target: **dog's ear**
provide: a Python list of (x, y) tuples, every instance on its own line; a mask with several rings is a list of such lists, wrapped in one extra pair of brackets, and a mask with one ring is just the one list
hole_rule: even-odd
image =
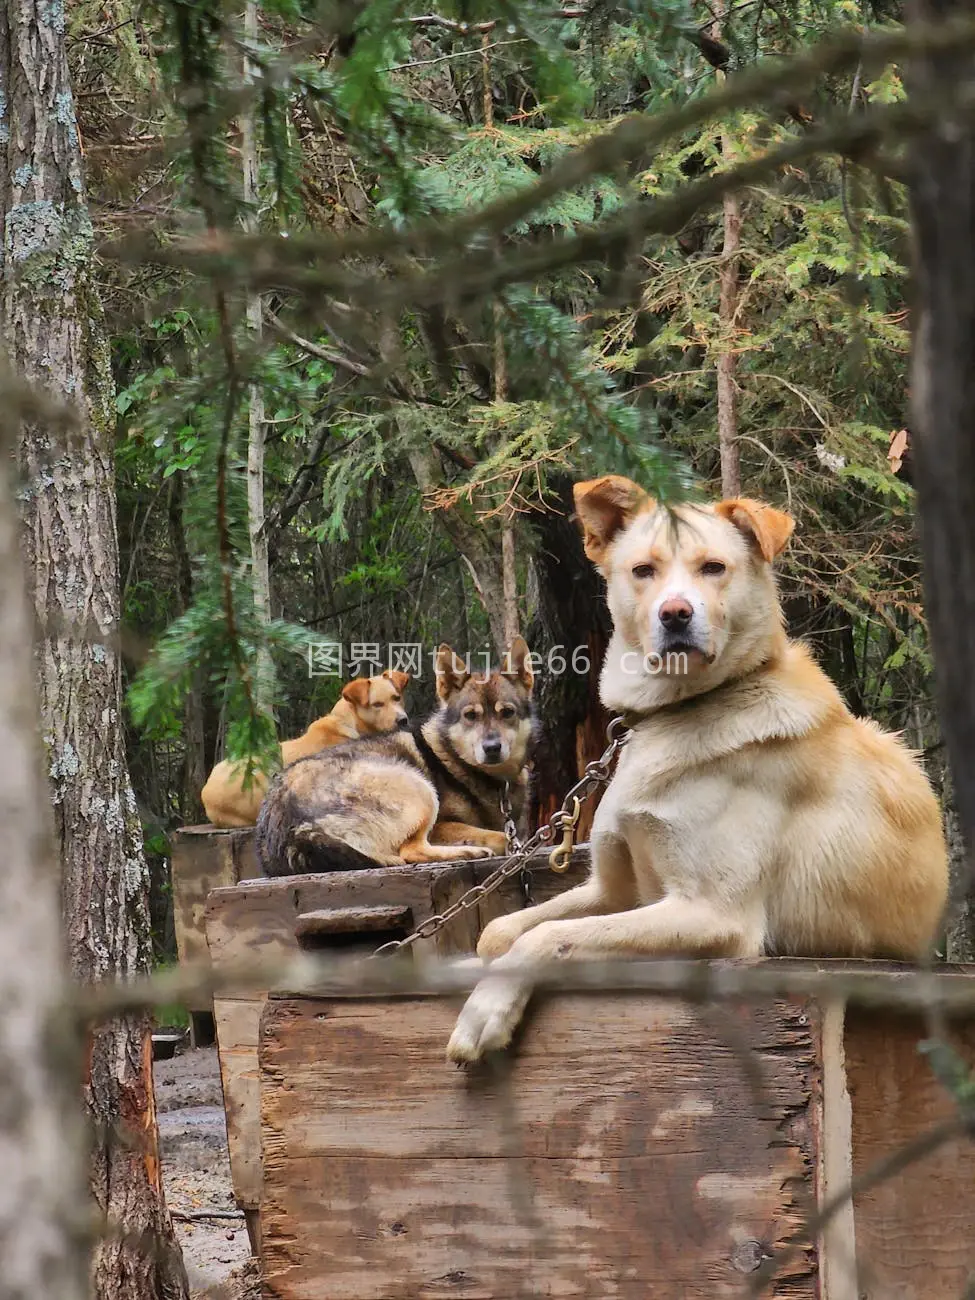
[(455, 692), (461, 688), (470, 676), (469, 667), (453, 651), (449, 645), (443, 643), (438, 647), (435, 664), (436, 688), (438, 698), (445, 701)]
[(342, 691), (342, 697), (356, 708), (366, 707), (369, 703), (370, 681), (366, 678), (358, 678), (346, 684)]
[(715, 506), (715, 513), (724, 518), (754, 539), (765, 561), (770, 562), (784, 549), (795, 528), (795, 521), (790, 515), (755, 500), (744, 498), (722, 501)]
[(390, 680), (398, 692), (403, 692), (410, 681), (411, 675), (410, 673), (397, 670), (384, 670), (382, 676)]
[(627, 478), (615, 474), (575, 484), (573, 490), (576, 512), (583, 528), (585, 554), (597, 566), (604, 562), (607, 549), (613, 539), (637, 514), (652, 508), (653, 503), (644, 490)]
[(529, 648), (523, 638), (518, 636), (512, 642), (505, 659), (505, 667), (500, 675), (521, 683), (527, 691), (531, 692), (534, 680), (534, 676)]

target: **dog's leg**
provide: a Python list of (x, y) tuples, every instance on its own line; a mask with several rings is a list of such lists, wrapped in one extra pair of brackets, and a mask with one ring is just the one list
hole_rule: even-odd
[(494, 919), (485, 927), (477, 946), (478, 955), (487, 960), (499, 957), (508, 951), (521, 936), (536, 927), (550, 921), (603, 915), (627, 910), (635, 906), (637, 898), (630, 854), (625, 842), (620, 837), (604, 835), (592, 839), (592, 873), (585, 883), (532, 907)]
[(420, 864), (434, 862), (449, 862), (463, 860), (482, 859), (492, 856), (491, 850), (486, 847), (468, 844), (436, 845), (430, 842), (423, 831), (400, 847), (400, 856), (405, 863)]
[(523, 936), (510, 950), (509, 958), (525, 960), (627, 958), (673, 955), (708, 958), (756, 956), (762, 954), (765, 934), (764, 917), (757, 912), (753, 915), (702, 899), (689, 899), (670, 895), (655, 903), (612, 915), (594, 916), (578, 919), (554, 920)]
[(438, 821), (431, 832), (430, 838), (433, 843), (448, 845), (453, 844), (469, 844), (478, 845), (490, 850), (492, 854), (499, 856), (505, 853), (507, 846), (506, 836), (501, 832), (471, 826), (455, 821)]
[(670, 897), (650, 905), (610, 915), (546, 921), (521, 936), (505, 955), (491, 964), (487, 977), (478, 984), (462, 1010), (446, 1050), (449, 1059), (458, 1063), (474, 1063), (487, 1053), (507, 1047), (533, 991), (531, 982), (505, 969), (523, 960), (588, 959), (619, 957), (658, 956), (664, 953), (703, 957), (761, 956), (765, 929), (759, 918), (752, 921), (726, 913), (706, 901)]
[(491, 856), (491, 850), (484, 846), (468, 843), (445, 844), (439, 845), (430, 842), (439, 812), (439, 800), (432, 784), (425, 778), (417, 775), (414, 796), (416, 803), (416, 817), (411, 823), (407, 837), (399, 844), (398, 853), (403, 862), (417, 864), (477, 859)]
[(534, 990), (531, 982), (515, 976), (492, 972), (479, 982), (464, 1005), (447, 1046), (447, 1059), (459, 1065), (476, 1063), (491, 1051), (499, 1051), (508, 1046)]

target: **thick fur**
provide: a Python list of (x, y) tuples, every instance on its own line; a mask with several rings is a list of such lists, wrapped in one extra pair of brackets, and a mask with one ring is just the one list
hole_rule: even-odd
[(919, 959), (935, 939), (947, 894), (947, 861), (938, 805), (921, 768), (899, 739), (852, 715), (804, 646), (786, 639), (770, 564), (793, 532), (791, 518), (749, 499), (664, 512), (630, 481), (613, 476), (577, 486), (576, 501), (588, 554), (606, 577), (614, 631), (602, 673), (601, 696), (608, 709), (632, 715), (632, 733), (592, 826), (592, 876), (586, 884), (535, 907), (490, 922), (477, 949), (492, 971), (469, 998), (448, 1047), (449, 1058), (465, 1063), (508, 1044), (531, 990), (504, 968), (517, 959), (652, 957), (663, 954), (702, 957), (806, 956)]
[[(403, 693), (410, 679), (410, 674), (391, 670), (372, 678), (360, 678), (346, 684), (339, 700), (330, 713), (314, 721), (301, 737), (281, 743), (281, 763), (285, 766), (307, 756), (357, 737), (383, 733), (408, 725), (409, 719), (402, 703)], [(216, 827), (227, 828), (254, 826), (268, 786), (268, 776), (256, 770), (245, 790), (242, 764), (224, 760), (216, 765), (201, 792), (201, 800), (208, 818)]]
[(258, 818), (256, 844), (259, 862), (267, 876), (472, 858), (504, 852), (505, 844), (500, 798), (507, 782), (516, 819), (522, 815), (527, 787), (527, 767), (535, 726), (531, 702), (533, 680), (527, 645), (518, 637), (507, 658), (510, 671), (472, 676), (446, 645), (439, 648), (437, 660), (438, 709), (417, 728), (344, 745), (298, 762), (280, 773), (271, 786)]

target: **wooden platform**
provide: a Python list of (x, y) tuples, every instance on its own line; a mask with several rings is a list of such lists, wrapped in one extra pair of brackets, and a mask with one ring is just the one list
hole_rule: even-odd
[[(571, 1297), (575, 1300), (704, 1300), (747, 1296), (760, 1268), (774, 1262), (774, 1274), (758, 1295), (827, 1300), (960, 1300), (975, 1269), (975, 1151), (961, 1138), (846, 1204), (819, 1240), (806, 1227), (816, 1206), (953, 1111), (917, 1045), (926, 1028), (914, 1019), (795, 1000), (709, 1012), (648, 995), (591, 993), (549, 997), (532, 1013), (506, 1076), (468, 1075), (447, 1065), (443, 1053), (460, 1001), (433, 997), (322, 999), (271, 996), (263, 1016), (260, 1038), (264, 1192), (262, 1254), (268, 1300), (511, 1300), (524, 1296)], [(955, 1048), (975, 1063), (975, 1021), (952, 1025)]]
[[(479, 862), (302, 876), (247, 882), (213, 891), (206, 905), (206, 932), (211, 960), (217, 964), (245, 961), (249, 957), (275, 958), (305, 947), (359, 955), (372, 951), (386, 939), (405, 935), (429, 917), (439, 913), (499, 864), (496, 858)], [(267, 994), (248, 990), (215, 999), (214, 1008), (227, 1122), (233, 1188), (239, 1205), (246, 1211), (253, 1239), (257, 1238), (262, 1189), (258, 1048), (260, 1020)], [(473, 951), (483, 926), (493, 917), (525, 905), (517, 876), (433, 938), (418, 945), (417, 952), (444, 956)], [(538, 902), (582, 881), (589, 872), (588, 846), (578, 847), (570, 871), (560, 876), (546, 870), (534, 873), (534, 896)]]

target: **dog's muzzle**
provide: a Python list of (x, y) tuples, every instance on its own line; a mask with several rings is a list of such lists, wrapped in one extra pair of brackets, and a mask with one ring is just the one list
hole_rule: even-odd
[(683, 596), (669, 598), (662, 602), (657, 612), (654, 640), (659, 653), (664, 655), (697, 652), (708, 658), (709, 652), (707, 629), (701, 626), (701, 616), (695, 610), (692, 602)]

